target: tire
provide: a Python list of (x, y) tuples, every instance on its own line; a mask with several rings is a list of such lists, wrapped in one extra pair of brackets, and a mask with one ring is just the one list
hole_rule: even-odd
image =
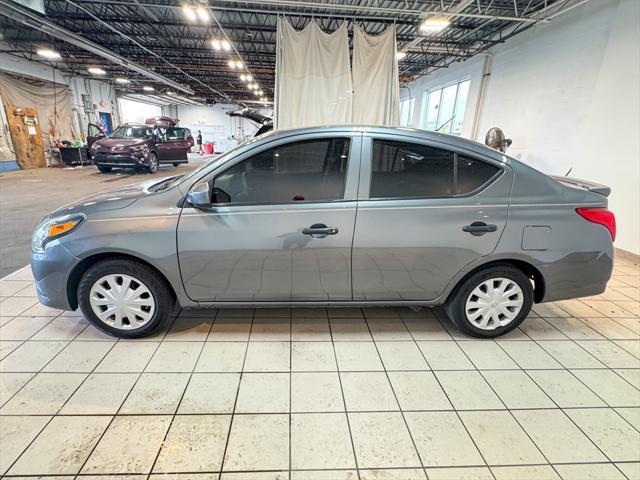
[(146, 168), (147, 172), (152, 173), (156, 173), (158, 169), (158, 159), (156, 154), (152, 152), (150, 153), (149, 153), (147, 161), (148, 163)]
[(178, 167), (180, 164), (181, 163), (175, 162), (173, 164), (174, 167)]
[(108, 166), (103, 166), (97, 165), (97, 169), (102, 173), (109, 173), (112, 171), (112, 167)]
[[(98, 329), (110, 335), (122, 338), (137, 338), (147, 336), (166, 323), (175, 305), (173, 293), (168, 285), (153, 268), (137, 261), (124, 259), (100, 261), (89, 268), (80, 279), (77, 294), (78, 304), (85, 317)], [(114, 283), (121, 287), (129, 282), (127, 292), (137, 294), (135, 306), (141, 316), (133, 313), (124, 306), (116, 312), (107, 317), (110, 298), (99, 292), (112, 292)], [(98, 314), (99, 310), (103, 310), (103, 321)], [(119, 278), (122, 282), (118, 285)], [(135, 317), (129, 320), (129, 316)]]
[[(530, 312), (533, 302), (533, 287), (529, 278), (521, 271), (509, 265), (496, 265), (477, 272), (464, 280), (455, 289), (445, 307), (446, 312), (450, 319), (461, 332), (474, 337), (485, 338), (494, 338), (505, 334), (517, 328)], [(503, 288), (507, 295), (499, 292)]]

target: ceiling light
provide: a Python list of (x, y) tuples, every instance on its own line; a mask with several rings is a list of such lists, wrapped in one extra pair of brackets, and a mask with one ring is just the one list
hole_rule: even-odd
[(401, 60), (405, 58), (407, 55), (407, 53), (402, 51), (397, 51), (396, 56), (397, 60)]
[(60, 59), (61, 55), (57, 52), (51, 49), (38, 49), (36, 53), (40, 56), (41, 56), (48, 59)]
[(247, 80), (247, 76), (245, 74), (241, 74), (240, 76), (240, 80), (244, 82)]
[(222, 45), (220, 41), (216, 39), (212, 39), (211, 41), (211, 45), (213, 49), (219, 51), (222, 49)]
[(236, 67), (239, 69), (243, 69), (244, 67), (244, 63), (241, 61), (236, 61)]
[(439, 32), (443, 30), (450, 25), (450, 21), (448, 18), (436, 17), (430, 17), (425, 20), (420, 26), (420, 31), (424, 33), (435, 33)]
[(226, 40), (222, 40), (221, 43), (222, 49), (226, 51), (230, 51), (231, 50), (231, 46), (230, 42)]
[(122, 77), (119, 77), (115, 79), (116, 83), (125, 84), (131, 83), (130, 82), (130, 80)]
[(254, 95), (259, 96), (259, 92), (256, 90), (253, 91)]
[(167, 91), (166, 94), (172, 96), (176, 94), (175, 92), (171, 91)]
[(106, 71), (101, 68), (97, 67), (90, 67), (89, 69), (88, 67), (88, 72), (95, 75), (105, 75), (106, 73)]
[(247, 81), (250, 82), (254, 79), (253, 78), (251, 75), (247, 75), (246, 78)]
[(236, 68), (236, 64), (235, 60), (229, 60), (227, 63), (227, 64), (230, 68), (234, 69)]
[(155, 89), (154, 87), (150, 86), (143, 86), (143, 90), (146, 91), (154, 91)]
[(207, 9), (203, 6), (198, 6), (196, 9), (196, 14), (199, 19), (207, 23), (210, 19), (209, 13)]
[(256, 93), (260, 96), (264, 95), (263, 94), (263, 91), (261, 90), (260, 90)]
[(182, 8), (183, 13), (187, 19), (191, 21), (195, 21), (197, 20), (197, 16), (195, 12), (191, 6), (187, 5), (183, 5)]

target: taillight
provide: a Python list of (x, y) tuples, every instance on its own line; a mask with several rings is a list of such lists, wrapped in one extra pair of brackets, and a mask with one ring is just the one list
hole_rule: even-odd
[(613, 241), (615, 241), (616, 233), (616, 223), (614, 214), (606, 208), (577, 208), (576, 211), (580, 216), (591, 222), (602, 225), (607, 228), (611, 235)]

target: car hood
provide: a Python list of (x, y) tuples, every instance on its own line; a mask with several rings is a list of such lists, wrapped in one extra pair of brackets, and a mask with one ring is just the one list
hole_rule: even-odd
[(57, 209), (50, 214), (51, 217), (77, 213), (82, 213), (89, 215), (94, 212), (98, 212), (121, 209), (127, 207), (143, 196), (155, 193), (151, 187), (174, 177), (172, 175), (167, 177), (157, 178), (147, 181), (93, 194), (73, 202)]
[(118, 148), (131, 146), (145, 143), (146, 139), (122, 139), (108, 138), (104, 138), (94, 142), (99, 146), (111, 149), (112, 148)]

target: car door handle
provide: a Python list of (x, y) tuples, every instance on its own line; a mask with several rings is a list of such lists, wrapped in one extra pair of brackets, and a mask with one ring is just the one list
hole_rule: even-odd
[(479, 236), (483, 235), (488, 232), (497, 232), (497, 226), (492, 224), (487, 224), (484, 222), (478, 221), (468, 225), (461, 228), (465, 232), (470, 233), (474, 236)]
[(324, 224), (314, 224), (309, 227), (302, 230), (303, 234), (312, 236), (314, 238), (323, 238), (329, 235), (336, 235), (339, 231), (337, 227), (328, 227)]

